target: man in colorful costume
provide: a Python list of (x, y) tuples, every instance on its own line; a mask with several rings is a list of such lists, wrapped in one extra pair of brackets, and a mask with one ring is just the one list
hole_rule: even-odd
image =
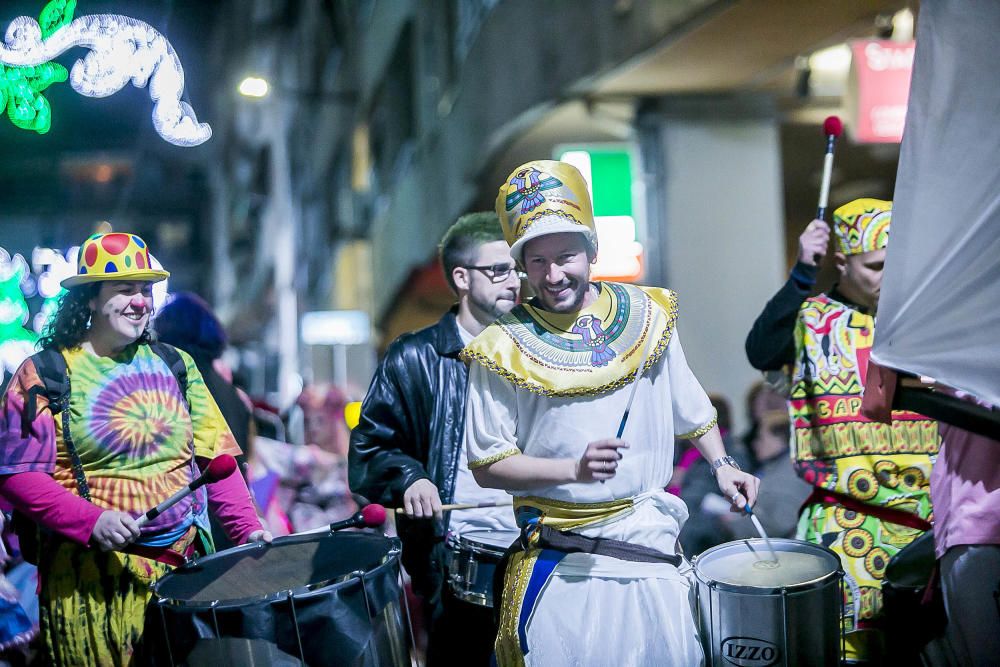
[[(834, 232), (839, 249), (835, 256), (840, 281), (828, 292), (794, 304), (794, 290), (787, 284), (761, 313), (746, 344), (751, 363), (761, 370), (778, 370), (784, 364), (791, 366), (790, 416), (794, 433), (792, 456), (798, 475), (815, 488), (799, 516), (798, 538), (830, 547), (840, 555), (846, 576), (844, 608), (848, 662), (879, 661), (882, 647), (877, 620), (882, 608), (881, 583), (890, 558), (930, 527), (932, 509), (929, 494), (931, 467), (939, 442), (936, 423), (920, 415), (902, 411), (893, 412), (891, 425), (873, 422), (860, 413), (891, 217), (891, 202), (865, 198), (853, 201), (834, 211)], [(797, 311), (793, 329), (791, 323), (792, 310)]]
[[(40, 529), (19, 531), (22, 547), (30, 534), (38, 541), (40, 615), (46, 665), (122, 665), (138, 663), (150, 584), (195, 553), (212, 551), (207, 512), (213, 510), (234, 544), (271, 539), (258, 520), (242, 476), (236, 473), (206, 486), (140, 527), (135, 519), (190, 483), (211, 459), (222, 454), (237, 455), (241, 452), (193, 360), (186, 353), (150, 341), (148, 327), (153, 308), (152, 285), (170, 275), (151, 266), (149, 252), (142, 239), (130, 233), (92, 235), (80, 248), (78, 273), (61, 283), (68, 290), (41, 344), (44, 349), (21, 364), (0, 402), (0, 494)], [(59, 397), (49, 396), (48, 381), (55, 377), (65, 384)]]
[[(712, 404), (687, 365), (676, 328), (677, 296), (669, 290), (610, 283), (590, 283), (590, 267), (598, 252), (592, 206), (585, 181), (575, 168), (563, 162), (533, 161), (515, 170), (502, 186), (496, 204), (513, 257), (524, 267), (536, 297), (497, 320), (466, 347), (462, 354), (470, 363), (465, 435), (470, 465), (479, 484), (511, 491), (525, 550), (511, 554), (505, 573), (496, 654), (499, 665), (701, 665), (703, 654), (690, 605), (688, 580), (679, 572), (676, 537), (688, 513), (682, 501), (664, 491), (672, 472), (674, 438), (691, 439), (716, 470), (720, 490), (740, 508), (756, 499), (757, 479), (739, 470), (725, 453)], [(639, 383), (624, 432), (615, 438), (634, 381)]]

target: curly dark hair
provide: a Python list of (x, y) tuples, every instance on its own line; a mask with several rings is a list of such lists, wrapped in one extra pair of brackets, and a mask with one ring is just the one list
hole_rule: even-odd
[[(52, 348), (63, 350), (76, 348), (87, 338), (91, 316), (90, 301), (100, 292), (101, 282), (94, 282), (71, 287), (62, 297), (54, 317), (48, 324), (38, 343), (39, 348)], [(143, 344), (151, 342), (151, 336), (148, 327), (136, 342)]]

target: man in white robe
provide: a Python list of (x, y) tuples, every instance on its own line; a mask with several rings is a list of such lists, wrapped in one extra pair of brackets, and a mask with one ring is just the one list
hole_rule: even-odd
[[(676, 326), (676, 296), (669, 290), (590, 281), (590, 267), (598, 252), (592, 210), (585, 182), (576, 169), (562, 162), (534, 161), (515, 170), (501, 188), (496, 207), (513, 257), (524, 267), (536, 297), (500, 318), (467, 346), (462, 354), (471, 366), (466, 412), (466, 444), (470, 466), (479, 484), (512, 492), (518, 521), (524, 532), (525, 550), (512, 555), (506, 570), (496, 654), (499, 665), (588, 665), (702, 665), (703, 654), (692, 612), (688, 579), (678, 570), (676, 538), (688, 514), (683, 502), (663, 490), (672, 475), (674, 438), (690, 439), (712, 465), (722, 493), (733, 500), (735, 511), (756, 500), (758, 479), (739, 470), (724, 448), (711, 402), (686, 363)], [(623, 433), (617, 433), (635, 380), (638, 384)]]

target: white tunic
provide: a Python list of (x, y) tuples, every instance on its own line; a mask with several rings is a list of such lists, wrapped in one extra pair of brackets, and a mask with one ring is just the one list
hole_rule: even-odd
[[(560, 562), (538, 600), (527, 628), (529, 652), (525, 657), (527, 665), (679, 665), (700, 665), (704, 661), (690, 607), (690, 587), (687, 578), (671, 565), (627, 562), (608, 557), (571, 553)], [(713, 424), (716, 415), (707, 395), (687, 365), (676, 329), (664, 355), (640, 380), (622, 439), (629, 443), (614, 478), (606, 482), (564, 484), (513, 495), (536, 496), (577, 503), (593, 503), (634, 497), (636, 509), (622, 518), (575, 531), (585, 535), (626, 541), (675, 554), (676, 538), (688, 514), (683, 502), (663, 490), (672, 476), (674, 439)], [(567, 398), (545, 397), (515, 386), (477, 363), (472, 363), (466, 411), (466, 445), (471, 463), (515, 450), (534, 457), (579, 459), (590, 442), (615, 436), (632, 387), (628, 386), (599, 396)]]
[[(452, 502), (459, 504), (474, 504), (494, 502), (503, 506), (451, 511), (448, 527), (450, 543), (455, 544), (461, 535), (470, 531), (486, 530), (495, 531), (516, 531), (516, 526), (510, 505), (511, 497), (506, 491), (481, 487), (475, 480), (469, 468), (467, 448), (462, 447), (459, 452), (459, 459), (456, 472), (456, 478)], [(463, 344), (468, 344), (475, 337), (459, 324), (458, 328)]]

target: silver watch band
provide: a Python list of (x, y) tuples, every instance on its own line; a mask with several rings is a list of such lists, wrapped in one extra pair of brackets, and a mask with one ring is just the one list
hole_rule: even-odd
[(731, 456), (728, 455), (714, 460), (711, 464), (711, 472), (714, 477), (717, 473), (717, 470), (722, 467), (728, 465), (740, 470), (741, 468), (735, 459)]

